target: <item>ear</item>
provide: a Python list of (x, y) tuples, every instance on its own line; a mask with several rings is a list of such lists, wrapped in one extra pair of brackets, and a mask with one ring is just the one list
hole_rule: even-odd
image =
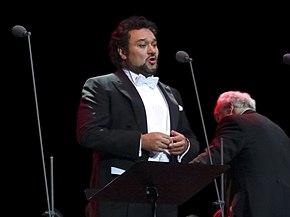
[(234, 112), (234, 106), (232, 102), (229, 102), (228, 104), (228, 108), (229, 114), (233, 114)]
[(126, 53), (122, 50), (124, 49), (118, 48), (117, 50), (122, 60), (126, 60), (127, 58)]

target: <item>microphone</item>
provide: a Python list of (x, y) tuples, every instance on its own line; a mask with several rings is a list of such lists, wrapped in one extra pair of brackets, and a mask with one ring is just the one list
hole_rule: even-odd
[(29, 35), (31, 35), (31, 33), (27, 31), (24, 27), (19, 25), (15, 25), (12, 29), (12, 34), (16, 37), (25, 37)]
[[(199, 96), (196, 83), (195, 77), (192, 65), (192, 58), (190, 58), (188, 54), (184, 51), (178, 51), (175, 56), (176, 56), (176, 60), (181, 63), (189, 62), (191, 71), (196, 94), (197, 100), (198, 105), (201, 119), (203, 128), (203, 130), (205, 137), (207, 147), (209, 150), (209, 145), (207, 135), (205, 126), (204, 122), (203, 115), (200, 103)], [(211, 156), (209, 154), (209, 158), (212, 165), (213, 164)]]
[[(200, 115), (202, 123), (207, 149), (209, 153), (209, 160), (211, 165), (213, 165), (213, 163), (209, 145), (208, 140), (207, 133), (204, 122), (203, 115), (200, 103), (197, 87), (196, 83), (193, 69), (192, 64), (192, 58), (190, 58), (188, 54), (184, 51), (178, 51), (176, 54), (176, 60), (181, 63), (189, 62), (191, 71), (197, 99), (197, 103), (199, 108)], [(222, 217), (224, 216), (223, 207), (224, 202), (224, 198), (221, 199), (219, 191), (217, 184), (217, 180), (215, 178), (214, 181), (216, 192), (218, 199), (216, 203), (219, 206), (222, 213)], [(221, 183), (223, 184), (224, 177), (222, 175), (221, 178)], [(223, 194), (223, 189), (221, 189), (221, 190)]]
[(283, 62), (286, 64), (290, 65), (290, 53), (286, 54), (283, 56)]
[(178, 51), (176, 54), (176, 58), (178, 62), (183, 63), (187, 62), (191, 62), (192, 60), (186, 52), (182, 51)]
[[(51, 198), (49, 197), (48, 186), (46, 171), (45, 161), (43, 144), (42, 139), (41, 127), (39, 113), (37, 95), (35, 79), (33, 62), (31, 44), (30, 39), (31, 33), (26, 30), (23, 26), (17, 25), (12, 28), (12, 34), (16, 37), (21, 37), (19, 38), (26, 37), (27, 35), (28, 40), (30, 59), (31, 66), (33, 85), (35, 102), (37, 118), (39, 137), (40, 142), (41, 156), (43, 169), (45, 186), (47, 202), (48, 210), (42, 215), (47, 215), (47, 213), (49, 217), (54, 216), (58, 217), (62, 217), (62, 216), (54, 207), (54, 198), (53, 177), (53, 171), (51, 171)], [(51, 170), (52, 168), (52, 156), (51, 158)]]

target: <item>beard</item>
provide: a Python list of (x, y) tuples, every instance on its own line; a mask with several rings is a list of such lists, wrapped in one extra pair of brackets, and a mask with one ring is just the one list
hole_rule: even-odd
[(127, 63), (123, 66), (127, 69), (131, 71), (136, 74), (141, 74), (145, 76), (146, 77), (152, 76), (156, 74), (158, 67), (158, 65), (157, 64), (153, 66), (148, 63), (145, 62), (143, 65), (137, 66), (132, 65), (131, 62), (125, 62)]

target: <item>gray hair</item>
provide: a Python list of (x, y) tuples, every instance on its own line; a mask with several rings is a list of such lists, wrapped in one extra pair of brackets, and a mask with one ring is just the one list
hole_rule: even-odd
[(248, 108), (253, 110), (256, 111), (256, 101), (252, 98), (251, 97), (249, 93), (238, 91), (228, 91), (223, 93), (219, 96), (219, 97), (217, 101), (220, 102), (231, 102), (235, 108)]

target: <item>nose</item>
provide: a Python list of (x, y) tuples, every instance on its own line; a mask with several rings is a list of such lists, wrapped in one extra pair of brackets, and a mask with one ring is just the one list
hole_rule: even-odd
[(157, 46), (153, 45), (149, 45), (148, 48), (148, 53), (153, 54), (155, 54), (157, 49)]

